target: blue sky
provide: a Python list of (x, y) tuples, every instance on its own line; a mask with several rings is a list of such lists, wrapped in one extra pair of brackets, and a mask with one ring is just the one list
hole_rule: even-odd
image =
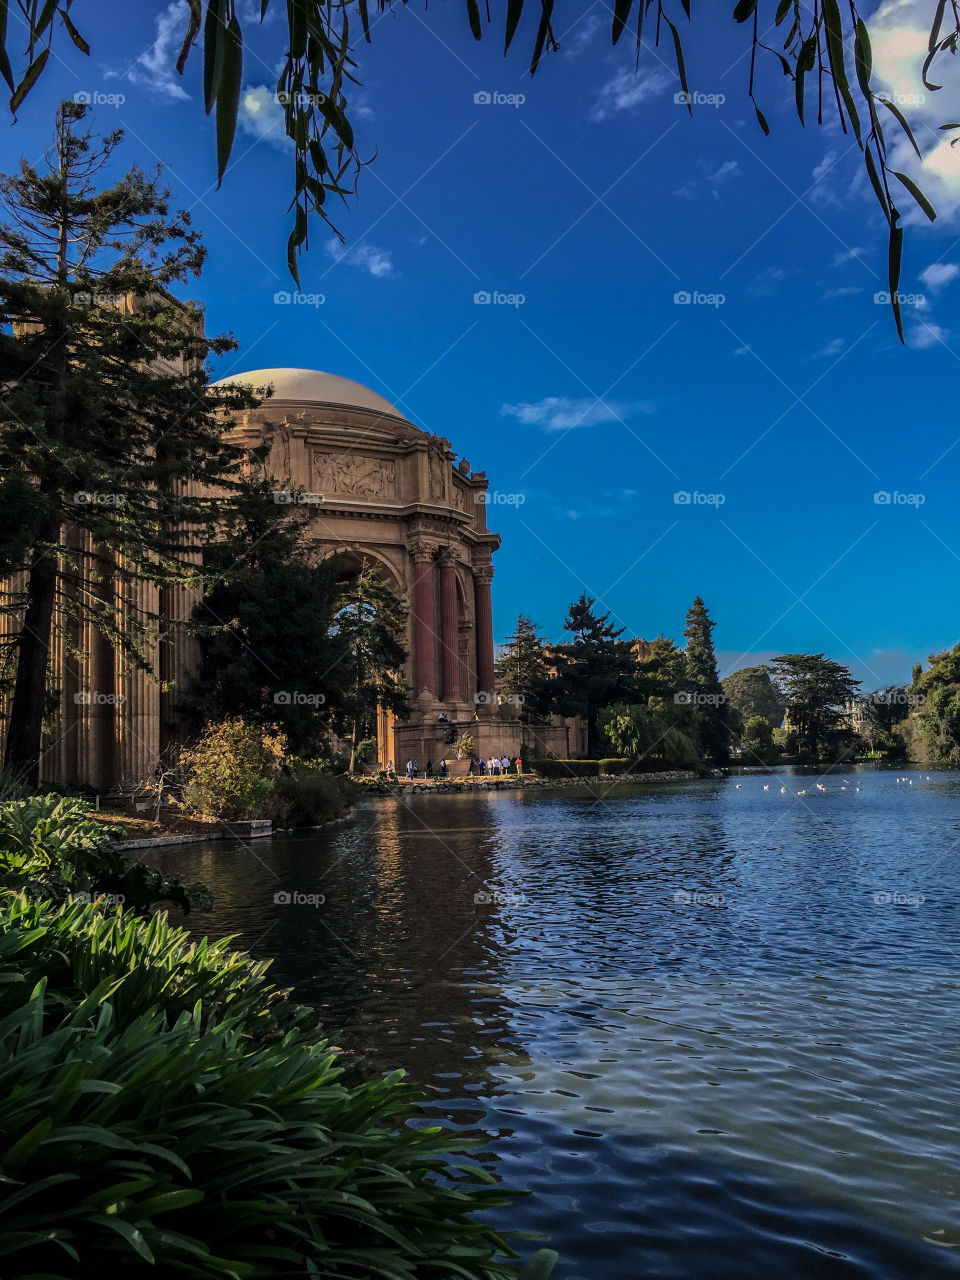
[[(363, 153), (377, 158), (361, 175), (358, 198), (335, 213), (344, 248), (318, 223), (302, 267), (302, 290), (323, 295), (323, 305), (275, 305), (274, 292), (291, 288), (284, 266), (291, 159), (279, 136), (274, 91), (280, 27), (249, 22), (241, 122), (231, 169), (217, 192), (212, 124), (201, 115), (199, 54), (181, 80), (171, 70), (183, 4), (74, 6), (94, 53), (87, 60), (64, 45), (5, 138), (5, 163), (46, 143), (54, 102), (79, 91), (125, 98), (97, 106), (96, 123), (128, 130), (124, 159), (166, 163), (176, 203), (190, 207), (210, 249), (207, 273), (192, 291), (206, 306), (210, 331), (232, 330), (241, 348), (215, 372), (286, 365), (322, 368), (370, 384), (421, 426), (446, 436), (502, 497), (487, 514), (504, 543), (495, 560), (495, 630), (503, 639), (521, 609), (557, 638), (569, 602), (586, 589), (632, 634), (680, 636), (687, 606), (700, 593), (710, 608), (724, 671), (787, 650), (823, 651), (850, 665), (867, 689), (908, 676), (912, 662), (957, 642), (960, 514), (955, 500), (958, 428), (954, 385), (960, 341), (960, 160), (934, 126), (957, 117), (955, 100), (912, 102), (928, 3), (886, 0), (875, 14), (875, 55), (891, 91), (902, 95), (927, 158), (922, 177), (941, 214), (935, 227), (911, 216), (900, 291), (924, 298), (904, 308), (909, 345), (899, 346), (888, 307), (873, 300), (886, 286), (886, 232), (853, 143), (836, 129), (799, 128), (789, 83), (768, 66), (759, 89), (773, 135), (763, 138), (746, 97), (746, 35), (722, 13), (705, 11), (686, 35), (690, 86), (709, 99), (687, 116), (666, 48), (635, 63), (632, 48), (610, 49), (607, 7), (586, 4), (532, 81), (525, 71), (529, 32), (505, 61), (499, 34), (474, 44), (458, 2), (424, 9), (415, 2), (377, 20), (372, 46), (361, 48), (354, 120)], [(514, 295), (514, 302), (475, 303), (478, 292)]]

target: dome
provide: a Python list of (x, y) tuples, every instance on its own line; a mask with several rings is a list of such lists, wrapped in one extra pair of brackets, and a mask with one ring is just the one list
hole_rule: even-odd
[(256, 387), (273, 385), (273, 401), (285, 400), (349, 406), (400, 417), (404, 416), (383, 397), (359, 383), (345, 377), (316, 370), (300, 368), (268, 368), (232, 375), (213, 384), (217, 386), (240, 382)]

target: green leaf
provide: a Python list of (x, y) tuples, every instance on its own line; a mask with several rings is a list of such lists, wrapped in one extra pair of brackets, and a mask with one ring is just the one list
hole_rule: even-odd
[(902, 251), (903, 231), (902, 227), (891, 225), (890, 231), (888, 253), (888, 274), (890, 298), (900, 342), (904, 344), (904, 339), (901, 310), (898, 291), (900, 276)]
[(217, 99), (216, 122), (218, 175), (218, 188), (221, 183), (227, 167), (236, 131), (242, 75), (242, 34), (236, 17), (231, 17), (224, 48), (223, 68)]
[(10, 110), (14, 115), (37, 80), (42, 72), (49, 55), (49, 49), (44, 49), (36, 59), (31, 63), (26, 72), (23, 79), (10, 98)]
[(467, 4), (468, 16), (470, 28), (475, 40), (480, 40), (482, 36), (482, 26), (478, 0), (467, 0)]
[(155, 1258), (141, 1232), (124, 1219), (114, 1214), (91, 1214), (89, 1218), (90, 1222), (96, 1223), (117, 1233), (131, 1246), (138, 1255), (151, 1264), (155, 1262)]
[(81, 35), (67, 13), (62, 10), (61, 18), (68, 32), (73, 43), (80, 51), (89, 56), (90, 54), (90, 47), (88, 43)]
[(218, 95), (223, 66), (225, 39), (224, 13), (227, 0), (208, 0), (204, 32), (204, 92), (205, 110), (207, 114), (211, 112)]
[(864, 150), (864, 157), (868, 175), (878, 200), (889, 223), (891, 219), (888, 197), (882, 183), (871, 151), (869, 147)]
[(0, 0), (0, 73), (12, 93), (15, 88), (15, 81), (13, 76), (12, 69), (6, 49), (6, 36), (8, 13), (8, 0)]
[[(612, 31), (612, 43), (616, 44), (624, 32), (632, 6), (632, 0), (616, 0), (614, 8)], [(645, 0), (640, 0), (641, 6)]]
[(360, 14), (362, 27), (367, 44), (371, 42), (371, 37), (369, 25), (369, 17), (367, 0), (358, 0), (358, 7)]
[(756, 115), (761, 129), (765, 136), (769, 136), (770, 132), (768, 123), (760, 108), (755, 105)]
[(842, 21), (837, 0), (822, 0), (822, 10), (826, 34), (828, 61), (839, 94), (847, 111), (858, 145), (863, 146), (859, 116), (850, 89), (845, 65)]
[(746, 21), (752, 16), (756, 9), (757, 5), (757, 0), (739, 0), (734, 9), (733, 16), (735, 21), (742, 23)]
[(295, 224), (288, 240), (287, 255), (288, 268), (292, 277), (299, 287), (300, 283), (296, 249), (306, 240), (307, 226), (307, 215), (302, 206), (298, 204), (296, 209)]
[(523, 9), (524, 0), (508, 0), (505, 31), (504, 55), (506, 54), (514, 37)]
[(858, 18), (855, 27), (855, 63), (859, 86), (866, 97), (870, 98), (870, 79), (872, 68), (872, 53), (868, 31), (862, 19)]
[[(894, 116), (902, 128), (918, 157), (922, 159), (921, 153), (915, 139), (912, 131), (907, 121), (897, 106), (887, 99), (881, 96), (879, 100)], [(940, 128), (960, 127), (960, 126), (941, 125)]]
[(902, 172), (891, 170), (894, 175), (908, 190), (930, 221), (934, 221), (936, 217), (936, 212), (927, 198), (913, 180)]
[(817, 41), (815, 36), (811, 36), (803, 44), (797, 59), (796, 84), (796, 102), (799, 119), (804, 125), (804, 86), (805, 76), (808, 71), (812, 70), (815, 63)]
[(201, 0), (187, 0), (190, 10), (190, 18), (185, 36), (176, 64), (176, 71), (182, 75), (190, 50), (200, 29), (202, 18)]
[(555, 1266), (559, 1256), (557, 1252), (547, 1249), (540, 1249), (532, 1256), (521, 1269), (516, 1280), (548, 1280)]
[(775, 16), (775, 25), (779, 26), (793, 7), (793, 0), (780, 0)]
[(664, 19), (669, 27), (673, 37), (678, 73), (683, 93), (686, 94), (688, 110), (692, 116), (692, 108), (683, 55), (682, 45), (678, 31), (675, 25), (664, 15)]

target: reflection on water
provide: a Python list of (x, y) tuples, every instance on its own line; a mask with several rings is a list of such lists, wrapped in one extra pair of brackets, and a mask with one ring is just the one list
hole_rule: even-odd
[(955, 1084), (958, 1057), (960, 774), (939, 772), (897, 785), (896, 774), (866, 772), (823, 779), (828, 791), (788, 773), (652, 789), (620, 787), (600, 800), (584, 791), (425, 796), (369, 802), (344, 827), (240, 845), (190, 846), (153, 855), (166, 869), (210, 884), (218, 895), (214, 914), (189, 922), (274, 959), (273, 977), (321, 1010), (337, 1044), (367, 1054), (379, 1070), (402, 1066), (430, 1090), (433, 1111), (452, 1126), (490, 1136), (484, 1159), (510, 1183), (534, 1193), (508, 1215), (512, 1225), (548, 1232), (561, 1255), (560, 1280), (618, 1280), (625, 1276), (767, 1280), (772, 1267), (786, 1277), (934, 1277), (960, 1274)]

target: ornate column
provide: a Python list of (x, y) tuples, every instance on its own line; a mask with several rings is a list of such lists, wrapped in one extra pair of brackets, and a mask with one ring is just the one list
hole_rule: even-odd
[(419, 541), (409, 548), (415, 563), (414, 588), (414, 655), (416, 686), (416, 694), (424, 690), (435, 695), (437, 691), (436, 666), (436, 632), (433, 559), (434, 547)]
[(475, 604), (476, 614), (476, 645), (478, 690), (492, 694), (495, 689), (494, 654), (492, 615), (491, 584), (493, 573), (492, 567), (488, 566), (474, 567)]
[(455, 551), (447, 547), (441, 554), (439, 571), (440, 587), (442, 700), (447, 701), (460, 701), (462, 697), (459, 666), (459, 635)]

